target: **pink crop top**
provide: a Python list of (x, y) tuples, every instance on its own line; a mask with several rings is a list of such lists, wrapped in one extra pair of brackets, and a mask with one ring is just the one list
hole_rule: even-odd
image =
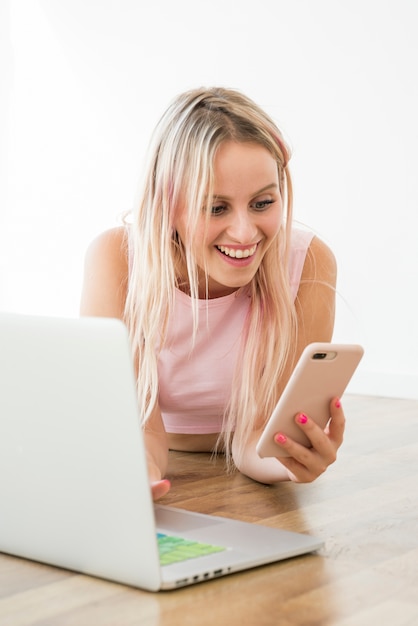
[[(219, 433), (222, 427), (223, 415), (231, 393), (232, 377), (239, 349), (241, 333), (249, 304), (248, 297), (245, 293), (240, 292), (219, 298), (199, 301), (199, 324), (195, 345), (192, 350), (192, 310), (190, 297), (177, 289), (176, 294), (174, 314), (169, 323), (166, 347), (160, 353), (158, 364), (159, 386), (159, 402), (166, 431), (170, 433), (193, 434)], [(300, 230), (293, 230), (290, 263), (290, 283), (293, 297), (296, 298), (307, 251), (313, 237), (312, 233)]]

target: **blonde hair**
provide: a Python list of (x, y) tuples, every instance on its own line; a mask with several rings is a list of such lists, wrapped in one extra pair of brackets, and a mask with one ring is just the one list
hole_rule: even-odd
[(290, 233), (292, 218), (292, 185), (288, 168), (289, 150), (280, 131), (268, 115), (251, 100), (236, 90), (221, 88), (201, 88), (181, 94), (173, 101), (158, 124), (153, 135), (140, 200), (134, 213), (130, 236), (132, 259), (125, 314), (138, 371), (138, 395), (141, 414), (148, 419), (158, 399), (158, 379), (157, 370), (158, 350), (164, 345), (168, 321), (172, 310), (179, 277), (177, 269), (181, 264), (187, 268), (188, 286), (193, 308), (193, 328), (190, 333), (196, 333), (198, 319), (198, 269), (191, 244), (180, 241), (174, 227), (178, 206), (187, 211), (188, 223), (187, 241), (191, 243), (203, 207), (210, 204), (214, 179), (214, 160), (217, 149), (227, 140), (259, 144), (268, 150), (277, 163), (283, 206), (284, 217), (277, 236), (267, 251), (253, 280), (246, 288), (251, 300), (243, 332), (229, 404), (225, 410), (223, 431), (219, 442), (231, 461), (232, 434), (234, 438), (234, 457), (242, 455), (247, 437), (254, 428), (267, 418), (277, 400), (279, 382), (286, 363), (294, 352), (296, 333), (296, 314), (289, 287), (288, 264)]

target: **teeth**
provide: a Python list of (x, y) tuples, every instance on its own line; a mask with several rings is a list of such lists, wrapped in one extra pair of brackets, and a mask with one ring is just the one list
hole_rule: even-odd
[(217, 246), (219, 250), (228, 256), (239, 259), (244, 258), (251, 256), (255, 253), (257, 245), (255, 245), (248, 249), (235, 249), (229, 248), (225, 246)]

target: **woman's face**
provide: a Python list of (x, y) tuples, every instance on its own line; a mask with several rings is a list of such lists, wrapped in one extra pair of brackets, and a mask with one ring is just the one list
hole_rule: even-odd
[[(227, 295), (248, 284), (253, 278), (257, 271), (267, 250), (278, 233), (282, 222), (282, 200), (280, 192), (277, 166), (276, 162), (268, 150), (259, 144), (228, 141), (219, 146), (214, 163), (214, 194), (211, 204), (212, 208), (208, 221), (203, 208), (192, 246), (199, 268), (203, 271), (198, 293), (204, 298), (206, 294), (204, 267), (208, 274), (209, 297), (214, 298)], [(175, 227), (181, 240), (186, 244), (187, 220), (186, 211), (180, 211)]]

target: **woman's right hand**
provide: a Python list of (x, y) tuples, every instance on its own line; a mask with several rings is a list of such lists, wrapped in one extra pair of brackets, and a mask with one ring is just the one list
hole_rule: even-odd
[(154, 481), (151, 482), (151, 491), (153, 500), (155, 501), (161, 498), (167, 494), (171, 486), (170, 480), (165, 479)]

